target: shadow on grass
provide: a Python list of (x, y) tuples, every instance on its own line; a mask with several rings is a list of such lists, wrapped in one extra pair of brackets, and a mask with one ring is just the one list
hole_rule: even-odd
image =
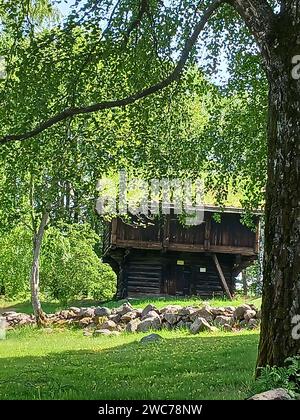
[[(248, 396), (253, 382), (258, 336), (253, 334), (245, 336), (224, 336), (167, 338), (158, 343), (143, 345), (136, 341), (118, 344), (121, 337), (111, 339), (111, 347), (107, 348), (110, 344), (110, 338), (79, 338), (86, 348), (75, 351), (62, 348), (50, 348), (51, 337), (47, 337), (48, 343), (43, 350), (45, 354), (40, 356), (6, 357), (0, 359), (0, 399), (95, 399), (99, 400), (112, 399), (160, 399), (165, 400), (180, 399), (243, 399)], [(128, 336), (122, 339), (128, 341)]]

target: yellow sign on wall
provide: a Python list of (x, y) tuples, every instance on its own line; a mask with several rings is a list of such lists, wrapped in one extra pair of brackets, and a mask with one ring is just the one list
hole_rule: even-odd
[(177, 265), (183, 266), (184, 264), (184, 260), (177, 260)]

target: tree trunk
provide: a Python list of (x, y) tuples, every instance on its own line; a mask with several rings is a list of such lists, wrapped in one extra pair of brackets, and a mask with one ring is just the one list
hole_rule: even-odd
[(38, 231), (34, 236), (33, 251), (33, 260), (31, 274), (31, 299), (34, 313), (36, 321), (38, 327), (45, 325), (46, 321), (46, 317), (42, 309), (41, 304), (39, 297), (39, 268), (40, 252), (43, 238), (45, 229), (49, 219), (49, 213), (45, 212), (42, 217)]
[(278, 37), (274, 42), (273, 54), (268, 72), (269, 86), (268, 156), (268, 177), (266, 197), (265, 245), (264, 260), (264, 274), (261, 334), (257, 366), (275, 365), (282, 366), (286, 358), (300, 352), (300, 341), (295, 334), (295, 325), (300, 314), (300, 101), (300, 80), (296, 80), (292, 73), (292, 57), (300, 53), (300, 46), (297, 47), (299, 30), (292, 22), (283, 20), (276, 30)]
[(243, 270), (241, 273), (242, 278), (243, 294), (246, 298), (248, 294), (248, 290), (247, 277), (246, 270)]

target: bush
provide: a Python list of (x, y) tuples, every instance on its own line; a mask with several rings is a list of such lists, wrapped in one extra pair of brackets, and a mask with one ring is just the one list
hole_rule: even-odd
[[(57, 227), (50, 227), (46, 230), (42, 247), (40, 267), (40, 290), (49, 299), (57, 299), (64, 303), (70, 300), (85, 297), (90, 297), (100, 300), (112, 299), (116, 289), (116, 276), (108, 265), (102, 263), (99, 257), (94, 250), (95, 245), (100, 239), (88, 225), (64, 225)], [(0, 238), (0, 288), (4, 290), (6, 298), (17, 298), (29, 293), (29, 281), (32, 258), (32, 233), (25, 226), (19, 226)]]
[(254, 393), (258, 393), (273, 389), (279, 388), (283, 388), (287, 390), (292, 397), (296, 397), (300, 395), (300, 356), (295, 356), (286, 359), (283, 367), (278, 367), (274, 366), (272, 367), (268, 366), (261, 368), (259, 377), (255, 384), (253, 391)]
[(47, 230), (42, 248), (41, 267), (40, 275), (41, 279), (41, 291), (51, 299), (57, 299), (63, 302), (76, 298), (87, 297), (92, 297), (100, 300), (111, 299), (115, 293), (116, 277), (109, 266), (102, 263), (100, 259), (94, 251), (94, 246), (100, 239), (88, 225), (83, 224), (81, 225), (62, 225), (59, 229), (51, 227)]
[(29, 284), (29, 278), (31, 266), (32, 252), (32, 235), (30, 231), (22, 226), (18, 226), (9, 232), (1, 235), (0, 242), (0, 285), (1, 293), (5, 295), (8, 298), (14, 298), (27, 295), (30, 289)]

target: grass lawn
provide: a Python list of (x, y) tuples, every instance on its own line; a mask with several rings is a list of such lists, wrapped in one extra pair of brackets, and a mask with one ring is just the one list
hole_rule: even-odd
[(55, 330), (51, 333), (26, 327), (8, 333), (8, 339), (0, 342), (0, 399), (180, 399), (244, 399), (249, 395), (252, 384), (257, 350), (258, 332), (245, 331), (238, 333), (217, 332), (212, 334), (204, 333), (195, 336), (183, 331), (164, 331), (160, 333), (164, 338), (163, 342), (140, 345), (139, 340), (144, 334), (123, 334), (117, 337), (84, 337), (81, 330)]
[[(159, 308), (171, 304), (178, 304), (184, 306), (195, 305), (199, 305), (206, 302), (196, 297), (189, 298), (167, 297), (157, 297), (159, 298), (131, 299), (127, 299), (135, 308), (144, 308), (149, 303), (153, 303)], [(59, 302), (42, 301), (43, 310), (47, 313), (51, 313), (72, 306), (96, 306), (100, 305), (99, 301), (95, 301), (88, 299), (83, 300), (74, 301), (64, 305)], [(0, 313), (4, 311), (12, 310), (29, 314), (32, 313), (32, 308), (30, 300), (7, 301), (0, 298)], [(245, 298), (239, 296), (232, 301), (225, 299), (218, 298), (205, 301), (212, 306), (237, 306), (243, 303), (253, 303), (259, 308), (261, 304), (261, 298)], [(119, 306), (127, 300), (121, 301), (111, 301), (100, 304), (111, 308)]]

